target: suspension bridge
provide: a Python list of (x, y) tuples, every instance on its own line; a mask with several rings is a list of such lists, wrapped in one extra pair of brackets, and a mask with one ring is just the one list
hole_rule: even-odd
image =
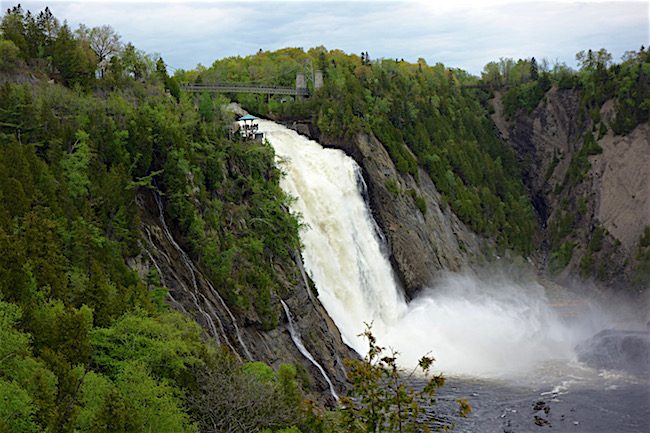
[[(295, 87), (276, 86), (263, 84), (229, 82), (217, 83), (201, 83), (185, 84), (181, 85), (181, 90), (188, 92), (199, 93), (203, 92), (214, 93), (251, 93), (273, 95), (287, 95), (297, 97), (308, 97), (310, 94), (307, 84), (305, 74), (299, 72), (296, 76)], [(311, 78), (313, 83), (314, 91), (323, 86), (323, 77), (322, 72), (317, 70)]]

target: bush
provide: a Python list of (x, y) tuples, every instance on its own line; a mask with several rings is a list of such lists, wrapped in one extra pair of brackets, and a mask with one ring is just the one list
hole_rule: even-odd
[(220, 351), (208, 361), (207, 365), (196, 368), (194, 374), (197, 378), (197, 387), (188, 394), (189, 409), (198, 423), (201, 433), (233, 432), (238, 433), (246, 433), (263, 429), (277, 430), (298, 425), (304, 420), (300, 405), (301, 394), (295, 382), (295, 369), (288, 367), (280, 367), (279, 372), (271, 377), (268, 366), (264, 367), (257, 363), (247, 364), (243, 367), (232, 355), (224, 351)]
[(399, 186), (396, 180), (392, 178), (386, 179), (385, 184), (385, 185), (387, 189), (394, 197), (398, 197), (400, 193), (400, 191)]
[[(352, 385), (350, 396), (341, 398), (342, 415), (341, 420), (341, 431), (356, 433), (367, 432), (377, 433), (404, 432), (428, 431), (421, 417), (423, 410), (420, 404), (424, 401), (432, 401), (438, 389), (444, 385), (445, 379), (441, 374), (430, 376), (430, 369), (434, 361), (433, 357), (423, 356), (420, 360), (417, 368), (408, 375), (398, 367), (396, 351), (385, 355), (385, 348), (378, 346), (370, 326), (366, 323), (366, 329), (362, 335), (368, 340), (369, 350), (363, 360), (350, 359), (345, 361), (348, 368), (348, 378)], [(426, 384), (420, 392), (406, 385), (417, 370), (425, 376)], [(471, 410), (467, 400), (457, 400), (459, 404), (459, 414), (465, 417)]]
[(425, 199), (421, 196), (419, 196), (415, 190), (415, 189), (410, 188), (412, 189), (409, 189), (409, 195), (411, 196), (415, 203), (418, 208), (423, 215), (426, 213), (426, 203)]
[(636, 261), (634, 268), (632, 281), (635, 285), (640, 286), (650, 284), (650, 226), (646, 226), (639, 240), (636, 255), (635, 257)]
[(525, 83), (512, 87), (504, 96), (503, 100), (504, 106), (504, 110), (506, 117), (510, 118), (516, 114), (519, 110), (523, 110), (528, 113), (532, 112), (537, 106), (548, 89), (539, 81), (533, 81), (531, 82)]
[(573, 251), (575, 247), (575, 242), (564, 242), (556, 251), (552, 252), (550, 259), (550, 271), (553, 273), (557, 273), (564, 269), (569, 263), (573, 255)]
[(19, 48), (11, 41), (7, 40), (0, 40), (0, 71), (7, 72), (12, 72), (19, 66), (20, 52)]

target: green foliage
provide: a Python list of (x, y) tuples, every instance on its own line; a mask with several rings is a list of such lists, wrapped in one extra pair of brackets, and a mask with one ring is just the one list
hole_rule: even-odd
[(0, 71), (11, 72), (16, 69), (18, 62), (20, 51), (12, 41), (0, 39)]
[(571, 161), (564, 180), (563, 185), (571, 187), (576, 185), (582, 181), (592, 167), (588, 157), (602, 153), (602, 148), (595, 140), (591, 131), (587, 131), (583, 140), (583, 144), (578, 152), (574, 154)]
[(153, 431), (163, 433), (172, 433), (197, 432), (196, 428), (183, 409), (182, 401), (174, 387), (166, 382), (154, 379), (143, 364), (132, 361), (124, 364), (117, 375), (115, 382), (117, 387), (124, 396), (124, 401), (133, 407), (134, 412), (134, 431)]
[(594, 229), (591, 239), (588, 244), (588, 250), (592, 252), (598, 252), (602, 249), (603, 243), (605, 237), (606, 231), (603, 227), (599, 226)]
[(555, 250), (558, 249), (563, 240), (572, 233), (575, 222), (575, 215), (570, 212), (561, 212), (560, 214), (553, 217), (549, 223), (549, 236), (551, 243), (551, 249)]
[(408, 190), (409, 194), (414, 201), (416, 205), (420, 211), (423, 215), (426, 213), (426, 203), (425, 199), (421, 196), (419, 196), (415, 190), (416, 189), (410, 189)]
[(70, 194), (74, 199), (82, 199), (87, 195), (90, 182), (88, 170), (91, 157), (90, 146), (88, 142), (89, 136), (84, 131), (78, 130), (75, 135), (76, 140), (72, 147), (71, 151), (62, 158), (61, 165), (67, 183)]
[(389, 178), (385, 180), (385, 185), (388, 191), (395, 197), (399, 196), (400, 192), (399, 185), (396, 180), (392, 178)]
[(117, 320), (108, 328), (97, 328), (92, 332), (91, 339), (94, 353), (93, 362), (98, 369), (112, 376), (116, 375), (123, 369), (125, 363), (137, 362), (147, 368), (156, 378), (172, 380), (180, 384), (187, 380), (188, 369), (202, 364), (201, 357), (205, 349), (201, 341), (201, 331), (197, 324), (187, 321), (180, 313), (168, 312), (152, 317), (140, 312), (135, 314), (127, 314)]
[(258, 380), (262, 382), (271, 382), (275, 379), (275, 374), (272, 368), (266, 364), (262, 362), (256, 361), (258, 362), (249, 362), (243, 365), (243, 373), (250, 374)]
[(38, 431), (38, 427), (33, 418), (33, 414), (35, 410), (30, 397), (26, 391), (13, 382), (8, 382), (0, 378), (0, 432), (5, 433), (34, 433)]
[[(414, 371), (409, 375), (399, 368), (397, 362), (397, 353), (385, 354), (385, 348), (378, 346), (369, 324), (366, 329), (362, 335), (368, 340), (369, 346), (368, 354), (361, 360), (347, 360), (348, 378), (353, 386), (350, 395), (341, 399), (342, 410), (341, 427), (346, 432), (409, 432), (430, 431), (420, 418), (423, 411), (421, 404), (425, 402), (434, 402), (436, 392), (446, 381), (442, 375), (428, 376), (434, 359), (425, 355), (419, 362), (418, 368), (426, 379), (426, 384), (421, 391), (410, 388), (407, 384)], [(465, 416), (471, 409), (465, 400), (459, 400), (461, 415)]]
[[(482, 74), (481, 83), (490, 88), (500, 88), (504, 86), (510, 86), (504, 97), (505, 112), (510, 118), (520, 109), (532, 111), (551, 84), (555, 84), (560, 90), (577, 89), (581, 92), (581, 109), (592, 117), (594, 126), (600, 122), (599, 115), (603, 103), (612, 97), (615, 101), (616, 114), (611, 126), (615, 134), (626, 134), (639, 124), (647, 120), (650, 115), (650, 51), (643, 47), (638, 51), (629, 51), (625, 53), (621, 64), (613, 64), (611, 54), (604, 49), (581, 51), (575, 55), (579, 65), (578, 72), (561, 63), (557, 63), (550, 69), (546, 61), (533, 65), (533, 58), (529, 61), (520, 59), (516, 63), (513, 59), (503, 58), (498, 62), (491, 62), (486, 65)], [(606, 133), (606, 127), (602, 122), (599, 133), (599, 139)], [(533, 77), (536, 68), (538, 78)], [(531, 67), (529, 73), (525, 72), (527, 67)]]
[(632, 281), (637, 286), (642, 286), (650, 284), (650, 226), (645, 226), (643, 232), (640, 236), (635, 257), (635, 262)]
[(29, 335), (21, 331), (17, 328), (22, 315), (21, 309), (16, 305), (0, 301), (0, 401), (4, 402), (0, 407), (0, 431), (4, 432), (23, 431), (35, 431), (38, 424), (45, 425), (48, 421), (55, 404), (57, 380), (53, 373), (40, 361), (34, 358), (31, 352)]
[(534, 110), (550, 87), (550, 82), (536, 81), (532, 81), (511, 87), (505, 94), (503, 98), (505, 116), (511, 118), (520, 110), (530, 113)]
[(573, 251), (576, 244), (573, 242), (563, 242), (559, 247), (559, 248), (551, 253), (550, 260), (549, 270), (553, 273), (557, 273), (564, 269), (569, 263), (573, 255)]
[(592, 274), (596, 260), (596, 254), (601, 251), (605, 237), (606, 231), (603, 227), (599, 226), (594, 229), (594, 230), (587, 246), (587, 250), (581, 259), (580, 264), (580, 272), (582, 276), (587, 276)]
[(640, 237), (639, 241), (639, 245), (641, 248), (645, 248), (650, 247), (650, 226), (645, 226), (642, 234)]
[(611, 126), (613, 130), (616, 134), (625, 134), (629, 132), (637, 125), (648, 120), (650, 113), (650, 55), (647, 50), (641, 50), (638, 52), (631, 52), (627, 59), (617, 69), (616, 112), (616, 116)]
[(83, 86), (89, 86), (94, 78), (94, 72), (97, 66), (97, 60), (95, 54), (87, 47), (81, 44), (75, 38), (68, 26), (65, 23), (58, 31), (57, 36), (53, 43), (52, 50), (52, 62), (62, 83), (68, 86), (80, 85)]
[(542, 73), (540, 75), (540, 67), (534, 57), (530, 59), (519, 59), (515, 61), (511, 58), (500, 58), (498, 62), (494, 61), (486, 64), (481, 75), (481, 83), (491, 88), (499, 88), (505, 86), (516, 86), (530, 81), (534, 82), (538, 80), (545, 81), (546, 65), (541, 66)]

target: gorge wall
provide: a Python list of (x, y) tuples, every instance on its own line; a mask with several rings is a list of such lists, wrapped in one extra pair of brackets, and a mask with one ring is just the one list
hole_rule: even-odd
[[(558, 275), (560, 280), (568, 280), (576, 275), (608, 286), (633, 287), (637, 290), (648, 289), (639, 271), (640, 263), (641, 239), (650, 222), (650, 126), (648, 122), (638, 125), (627, 135), (615, 135), (610, 126), (615, 115), (615, 103), (612, 99), (604, 103), (600, 109), (598, 123), (586, 115), (577, 90), (562, 90), (554, 87), (546, 93), (538, 105), (530, 114), (520, 112), (512, 119), (506, 119), (503, 111), (502, 94), (497, 91), (492, 103), (495, 110), (492, 117), (501, 135), (516, 151), (524, 171), (525, 180), (537, 213), (543, 238), (538, 257), (540, 268)], [(586, 137), (594, 137), (594, 144)]]

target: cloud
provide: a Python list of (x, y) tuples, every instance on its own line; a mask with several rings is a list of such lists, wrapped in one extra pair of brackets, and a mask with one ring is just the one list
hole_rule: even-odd
[[(176, 67), (190, 68), (200, 62), (207, 65), (224, 56), (252, 54), (260, 48), (269, 50), (292, 46), (307, 48), (320, 45), (356, 53), (367, 50), (372, 57), (403, 58), (413, 61), (422, 56), (430, 63), (442, 62), (451, 67), (459, 67), (478, 74), (486, 62), (503, 57), (523, 58), (532, 56), (560, 60), (573, 66), (575, 52), (589, 48), (607, 48), (617, 59), (626, 51), (648, 43), (648, 2), (544, 0), (533, 1), (505, 0), (412, 1), (408, 2), (330, 1), (226, 1), (162, 2), (92, 1), (78, 2), (57, 0), (48, 2), (54, 14), (76, 26), (79, 22), (91, 26), (109, 23), (128, 41), (147, 51), (161, 53), (169, 64)], [(40, 10), (46, 3), (26, 1), (22, 5), (33, 10)]]

